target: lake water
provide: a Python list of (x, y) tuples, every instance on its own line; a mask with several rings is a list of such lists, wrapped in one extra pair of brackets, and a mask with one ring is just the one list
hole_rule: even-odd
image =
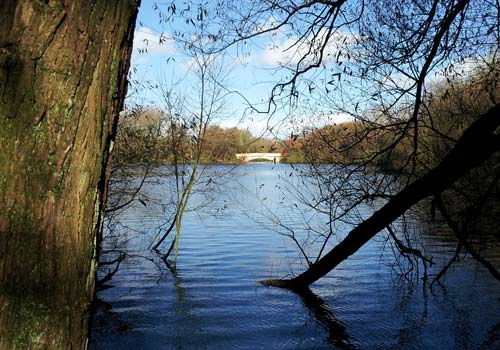
[[(394, 268), (392, 254), (383, 248), (383, 239), (375, 239), (324, 278), (313, 285), (309, 294), (302, 296), (287, 290), (260, 286), (259, 280), (290, 275), (291, 271), (300, 272), (303, 266), (299, 264), (298, 254), (291, 241), (275, 232), (277, 217), (294, 227), (305, 220), (311, 225), (321, 224), (322, 218), (315, 216), (297, 203), (283, 203), (281, 192), (285, 188), (280, 180), (290, 171), (287, 165), (249, 164), (238, 167), (223, 191), (214, 194), (211, 203), (187, 214), (183, 222), (176, 273), (169, 271), (156, 256), (147, 249), (158, 225), (169, 209), (148, 201), (147, 208), (139, 203), (120, 214), (121, 225), (114, 231), (120, 235), (115, 239), (108, 239), (104, 249), (110, 249), (112, 242), (129, 255), (111, 282), (114, 287), (97, 294), (107, 305), (97, 308), (92, 326), (90, 350), (163, 349), (500, 349), (500, 285), (481, 267), (467, 258), (449, 272), (444, 281), (444, 288), (425, 289), (419, 279), (402, 280)], [(439, 256), (454, 250), (455, 244), (444, 232), (443, 237), (429, 236), (429, 249)], [(161, 178), (155, 183), (147, 184), (145, 190), (151, 197), (164, 200), (170, 196), (170, 191)], [(372, 208), (363, 208), (361, 215), (370, 215)], [(193, 204), (201, 203), (201, 197), (195, 195)]]

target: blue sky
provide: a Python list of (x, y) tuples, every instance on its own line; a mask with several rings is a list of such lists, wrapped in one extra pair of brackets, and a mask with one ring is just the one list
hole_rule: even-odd
[[(238, 93), (227, 93), (225, 113), (218, 115), (213, 122), (224, 127), (237, 127), (250, 130), (254, 135), (261, 135), (269, 127), (273, 127), (274, 134), (282, 138), (293, 132), (299, 132), (304, 127), (321, 126), (327, 123), (339, 123), (350, 119), (347, 114), (337, 112), (341, 110), (349, 110), (356, 114), (360, 105), (360, 115), (380, 102), (372, 96), (381, 89), (374, 83), (377, 79), (384, 84), (384, 89), (399, 89), (415, 83), (389, 66), (388, 70), (381, 69), (373, 74), (384, 74), (372, 80), (343, 76), (342, 80), (334, 78), (351, 62), (351, 55), (355, 54), (349, 47), (350, 43), (360, 39), (358, 34), (349, 33), (347, 28), (344, 32), (337, 31), (333, 39), (328, 43), (323, 61), (325, 68), (317, 71), (311, 81), (318, 84), (314, 91), (301, 100), (301, 105), (279, 109), (274, 115), (250, 113), (249, 103), (261, 110), (266, 110), (268, 98), (275, 83), (285, 77), (286, 69), (275, 69), (285, 63), (293, 65), (303, 55), (307, 47), (293, 46), (298, 37), (287, 36), (279, 31), (258, 38), (244, 45), (232, 46), (227, 50), (224, 65), (227, 78), (223, 84), (227, 89)], [(132, 57), (133, 87), (141, 86), (137, 82), (154, 87), (158, 84), (176, 84), (176, 89), (186, 96), (192, 97), (197, 94), (198, 83), (191, 65), (192, 57), (186, 54), (179, 42), (172, 41), (172, 33), (176, 30), (186, 34), (189, 41), (190, 26), (182, 16), (175, 17), (176, 23), (161, 23), (158, 10), (154, 9), (156, 0), (143, 0), (139, 12), (134, 40), (134, 48)], [(132, 87), (129, 94), (128, 105), (134, 102), (148, 106), (161, 106), (161, 99), (154, 93), (155, 89), (144, 88), (136, 93)], [(450, 61), (446, 60), (432, 70), (428, 78), (429, 86), (443, 80), (443, 70)], [(466, 67), (470, 70), (478, 64), (472, 58), (456, 62), (454, 67)], [(334, 61), (341, 53), (347, 56), (342, 58), (344, 65)], [(263, 26), (270, 24), (274, 18), (263, 19)], [(408, 101), (403, 101), (411, 104), (412, 94), (407, 95)], [(167, 4), (159, 5), (161, 10), (165, 10)], [(307, 85), (302, 85), (303, 90), (307, 91)], [(387, 99), (388, 104), (391, 100), (390, 93)], [(400, 67), (404, 70), (409, 67)], [(242, 2), (242, 6), (248, 3)]]
[[(160, 81), (169, 84), (181, 81), (178, 89), (188, 94), (193, 92), (197, 84), (189, 67), (191, 57), (187, 56), (179, 46), (170, 39), (169, 28), (160, 23), (158, 14), (153, 8), (155, 1), (143, 0), (141, 6), (138, 17), (134, 39), (134, 48), (132, 58), (132, 67), (135, 68), (133, 77), (135, 81), (144, 82), (148, 81), (155, 85)], [(228, 77), (224, 85), (231, 91), (238, 91), (250, 102), (259, 108), (265, 110), (266, 105), (261, 102), (266, 101), (272, 86), (273, 79), (269, 70), (271, 62), (265, 61), (272, 59), (261, 52), (254, 50), (249, 53), (250, 57), (242, 58), (234, 54), (234, 50), (232, 50), (224, 60), (228, 68)], [(227, 114), (214, 122), (225, 127), (236, 126), (242, 128), (247, 128), (255, 134), (262, 133), (267, 125), (268, 114), (249, 114), (248, 104), (239, 94), (230, 94), (227, 98)], [(132, 93), (130, 100), (135, 101), (148, 105), (156, 105), (161, 103), (156, 95), (147, 89), (142, 89), (140, 93)], [(159, 42), (162, 35), (166, 39), (161, 45)]]
[[(295, 62), (294, 52), (286, 49), (293, 39), (278, 35), (264, 36), (245, 46), (245, 54), (241, 55), (241, 48), (234, 47), (228, 50), (224, 62), (227, 68), (228, 77), (224, 84), (228, 91), (237, 91), (238, 93), (228, 94), (226, 114), (213, 122), (225, 127), (236, 126), (243, 129), (247, 129), (256, 135), (263, 134), (268, 126), (274, 127), (274, 133), (281, 137), (289, 135), (291, 128), (297, 129), (302, 126), (309, 126), (313, 121), (313, 116), (308, 116), (297, 118), (290, 124), (290, 119), (286, 117), (290, 111), (280, 110), (272, 116), (266, 114), (250, 113), (248, 102), (261, 110), (266, 110), (269, 94), (276, 81), (283, 77), (284, 71), (273, 69), (283, 62)], [(160, 82), (168, 84), (178, 83), (178, 89), (187, 95), (195, 93), (197, 83), (193, 76), (193, 72), (189, 69), (191, 57), (187, 56), (179, 46), (171, 38), (172, 25), (166, 25), (161, 23), (158, 11), (154, 9), (155, 1), (151, 0), (143, 0), (139, 11), (134, 40), (134, 48), (132, 57), (133, 79), (133, 86), (138, 86), (136, 82), (149, 83), (154, 86)], [(147, 88), (136, 92), (130, 88), (128, 102), (154, 106), (162, 103), (152, 90)], [(345, 121), (346, 117), (341, 116), (335, 116), (335, 122)]]

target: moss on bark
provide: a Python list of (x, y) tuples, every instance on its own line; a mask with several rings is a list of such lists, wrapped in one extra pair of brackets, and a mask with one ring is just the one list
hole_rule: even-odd
[(131, 48), (132, 35), (138, 6), (137, 0), (85, 0), (15, 1), (7, 0), (0, 4), (0, 170), (1, 177), (0, 210), (0, 349), (84, 349), (86, 345), (89, 306), (94, 289), (96, 245), (107, 184), (106, 172), (110, 144), (113, 139), (118, 112), (122, 108)]

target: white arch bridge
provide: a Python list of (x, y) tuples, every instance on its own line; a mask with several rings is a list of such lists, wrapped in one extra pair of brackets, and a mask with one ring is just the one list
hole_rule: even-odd
[(281, 161), (282, 157), (283, 158), (281, 153), (238, 153), (237, 155), (236, 153), (236, 158), (240, 160), (244, 163), (256, 160), (268, 160), (271, 162), (277, 163)]

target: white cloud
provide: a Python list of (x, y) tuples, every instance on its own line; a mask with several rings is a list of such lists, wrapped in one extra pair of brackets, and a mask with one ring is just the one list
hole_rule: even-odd
[(224, 128), (228, 128), (235, 127), (248, 130), (255, 136), (274, 137), (278, 137), (285, 140), (292, 133), (300, 133), (304, 130), (307, 130), (319, 128), (329, 125), (355, 121), (352, 116), (345, 113), (336, 113), (327, 115), (305, 116), (272, 117), (266, 116), (260, 117), (256, 116), (252, 117), (247, 117), (239, 121), (231, 119), (219, 121), (217, 124)]
[(143, 26), (136, 30), (134, 34), (134, 38), (133, 43), (134, 54), (140, 53), (156, 55), (164, 55), (169, 56), (173, 55), (176, 51), (174, 46), (173, 41), (168, 35), (164, 34), (159, 34), (155, 32), (151, 29), (147, 27)]
[(194, 56), (189, 58), (184, 62), (180, 66), (183, 72), (187, 72), (192, 70), (196, 71), (200, 68), (203, 67), (207, 68), (210, 67), (217, 70), (217, 63), (218, 55), (214, 54), (213, 55), (209, 54)]
[(247, 130), (251, 132), (255, 136), (269, 135), (268, 131), (269, 123), (267, 119), (263, 118), (246, 118), (242, 120), (230, 119), (226, 119), (222, 120), (217, 124), (224, 128), (231, 128), (235, 127), (242, 130)]
[(258, 32), (268, 31), (270, 30), (274, 32), (275, 33), (282, 33), (281, 29), (275, 29), (281, 22), (278, 20), (272, 15), (270, 15), (265, 21), (260, 24), (256, 25), (255, 31)]
[[(254, 63), (269, 66), (296, 66), (300, 60), (306, 57), (302, 64), (305, 65), (310, 64), (319, 57), (319, 50), (322, 44), (322, 39), (327, 32), (323, 31), (318, 34), (316, 41), (311, 38), (306, 40), (297, 42), (298, 38), (286, 38), (281, 36), (266, 45), (266, 48), (253, 54), (251, 58)], [(323, 63), (327, 63), (335, 61), (338, 57), (342, 60), (349, 59), (347, 49), (349, 45), (355, 41), (351, 34), (337, 32), (331, 36), (323, 51)], [(311, 47), (315, 48), (311, 51), (316, 53), (317, 57), (309, 53)]]
[(486, 56), (488, 57), (476, 56), (471, 56), (469, 57), (465, 57), (458, 61), (454, 61), (450, 62), (445, 66), (440, 68), (432, 75), (430, 75), (426, 82), (431, 85), (435, 84), (439, 84), (444, 82), (448, 79), (468, 79), (472, 77), (477, 69), (486, 68), (492, 64), (491, 59), (494, 57)]
[(354, 120), (353, 116), (346, 113), (335, 113), (337, 114), (333, 114), (329, 115), (327, 119), (328, 119), (329, 123), (342, 124), (340, 123), (350, 122), (354, 121)]
[(354, 118), (350, 115), (346, 113), (332, 113), (328, 114), (322, 114), (305, 116), (303, 115), (292, 116), (289, 122), (291, 127), (297, 132), (301, 132), (302, 130), (319, 129), (324, 127), (328, 125), (345, 123), (354, 121)]

